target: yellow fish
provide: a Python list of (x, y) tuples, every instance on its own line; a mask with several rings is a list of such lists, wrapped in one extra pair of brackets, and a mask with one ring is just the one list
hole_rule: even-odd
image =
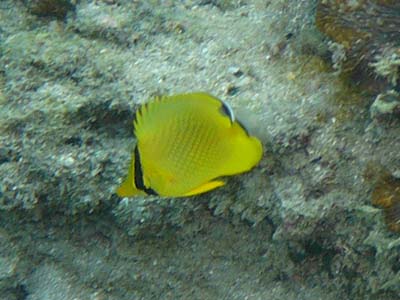
[(256, 137), (250, 135), (238, 120), (236, 120), (230, 107), (220, 100), (206, 93), (190, 93), (156, 98), (151, 102), (140, 107), (136, 113), (134, 123), (134, 133), (137, 139), (137, 144), (133, 153), (127, 177), (117, 190), (117, 194), (122, 197), (141, 195), (156, 195), (172, 197), (179, 197), (190, 196), (203, 193), (226, 184), (220, 177), (245, 172), (254, 167), (260, 160), (262, 156), (262, 144)]

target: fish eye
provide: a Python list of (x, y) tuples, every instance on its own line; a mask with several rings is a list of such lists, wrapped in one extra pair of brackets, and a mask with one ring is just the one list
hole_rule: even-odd
[(233, 123), (235, 120), (235, 116), (233, 111), (229, 104), (228, 104), (221, 100), (222, 105), (221, 110), (221, 111), (224, 115), (228, 116), (231, 122)]

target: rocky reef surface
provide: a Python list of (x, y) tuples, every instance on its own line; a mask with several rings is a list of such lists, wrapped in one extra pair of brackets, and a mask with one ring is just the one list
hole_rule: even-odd
[[(284, 0), (214, 1), (42, 0), (4, 1), (0, 1), (0, 299), (14, 300), (79, 299), (272, 299), (398, 299), (400, 295), (400, 206), (399, 49), (392, 26), (397, 24), (398, 3), (387, 0), (330, 1)], [(249, 173), (230, 178), (224, 187), (200, 196), (183, 199), (161, 199), (154, 197), (120, 199), (113, 193), (125, 174), (134, 142), (131, 121), (136, 107), (154, 95), (182, 93), (205, 90), (229, 102), (250, 131), (262, 140), (265, 151), (261, 164)]]

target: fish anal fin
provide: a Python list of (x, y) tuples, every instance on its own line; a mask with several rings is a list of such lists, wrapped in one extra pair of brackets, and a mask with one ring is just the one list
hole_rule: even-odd
[(221, 186), (225, 185), (225, 182), (220, 180), (214, 180), (216, 181), (211, 181), (201, 185), (192, 190), (187, 193), (186, 193), (182, 196), (191, 196), (209, 191)]

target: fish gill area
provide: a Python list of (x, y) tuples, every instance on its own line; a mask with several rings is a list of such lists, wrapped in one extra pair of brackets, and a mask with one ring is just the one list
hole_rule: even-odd
[[(268, 0), (187, 0), (181, 1), (79, 0), (2, 0), (0, 4), (0, 300), (91, 299), (95, 300), (170, 299), (308, 299), (370, 299), (391, 300), (400, 298), (400, 108), (399, 83), (400, 49), (398, 35), (400, 8), (396, 0)], [(200, 196), (178, 199), (161, 199), (156, 197), (118, 198), (114, 191), (125, 175), (133, 147), (132, 120), (136, 107), (155, 95), (184, 93), (193, 91), (209, 92), (229, 103), (250, 131), (263, 142), (264, 155), (259, 165), (249, 173), (229, 178), (224, 187)]]

